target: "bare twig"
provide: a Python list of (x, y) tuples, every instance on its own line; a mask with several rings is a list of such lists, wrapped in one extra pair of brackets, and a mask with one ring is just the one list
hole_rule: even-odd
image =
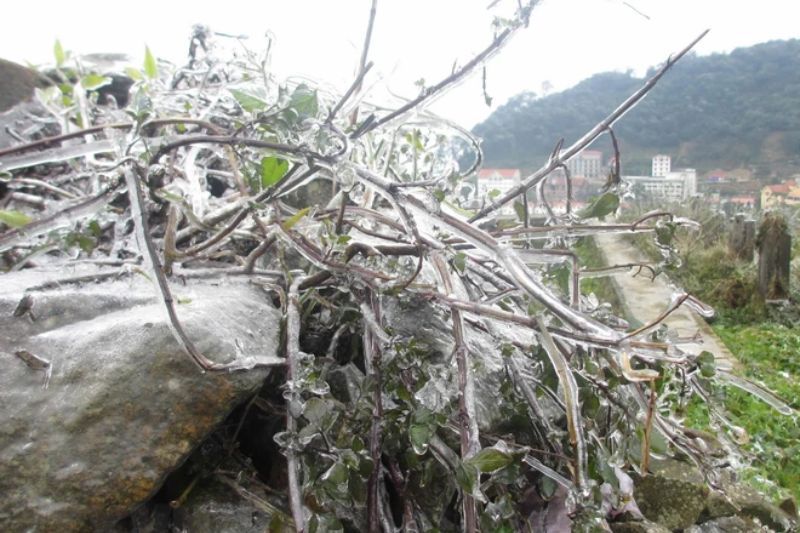
[(372, 291), (367, 290), (364, 301), (361, 306), (365, 317), (372, 316), (375, 321), (374, 327), (371, 326), (372, 321), (365, 320), (363, 331), (363, 341), (365, 365), (367, 372), (367, 376), (372, 378), (373, 386), (373, 402), (372, 421), (369, 436), (369, 451), (374, 466), (368, 480), (367, 495), (367, 525), (369, 533), (380, 533), (379, 486), (381, 468), (381, 426), (383, 417), (381, 353), (382, 349), (376, 336), (375, 327), (380, 327), (381, 313), (379, 301)]
[(532, 9), (537, 4), (539, 0), (531, 0), (519, 15), (521, 18), (511, 27), (504, 30), (482, 51), (460, 68), (433, 86), (422, 91), (420, 95), (383, 117), (372, 122), (369, 126), (362, 128), (353, 138), (359, 137), (419, 107), (428, 100), (435, 96), (439, 95), (447, 89), (455, 85), (469, 74), (477, 67), (481, 65), (493, 56), (514, 34), (520, 28), (526, 23)]
[[(456, 307), (451, 307), (451, 316), (454, 342), (454, 352), (458, 369), (459, 393), (459, 427), (461, 446), (461, 461), (467, 460), (480, 450), (480, 445), (475, 410), (474, 385), (471, 374), (469, 359), (469, 351), (464, 336), (464, 325), (461, 313)], [(463, 500), (464, 531), (471, 532), (477, 531), (477, 513), (473, 495), (464, 493)], [(446, 262), (440, 253), (435, 253), (432, 258), (445, 292), (450, 295), (455, 293), (454, 284)]]
[[(300, 328), (300, 314), (299, 287), (305, 276), (297, 276), (289, 288), (286, 315), (286, 322), (287, 384), (290, 403), (300, 401), (300, 386), (298, 382), (300, 350), (299, 344)], [(287, 461), (287, 473), (289, 489), (289, 500), (296, 531), (302, 533), (305, 529), (305, 515), (299, 477), (300, 475), (296, 452), (291, 445), (285, 450)], [(294, 439), (298, 429), (295, 416), (290, 407), (287, 411), (286, 421), (287, 433)]]

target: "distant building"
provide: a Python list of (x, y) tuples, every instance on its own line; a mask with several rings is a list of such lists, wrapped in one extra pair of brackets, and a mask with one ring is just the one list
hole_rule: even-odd
[(634, 192), (642, 192), (650, 198), (664, 200), (668, 202), (679, 202), (697, 195), (697, 181), (695, 169), (682, 169), (682, 170), (671, 172), (664, 176), (623, 176), (623, 180), (631, 184)]
[(665, 179), (671, 179), (682, 180), (684, 184), (684, 199), (693, 197), (697, 195), (697, 173), (695, 169), (689, 168), (669, 172), (665, 175)]
[(730, 181), (729, 173), (721, 169), (715, 169), (706, 173), (706, 183), (725, 183)]
[(603, 174), (603, 155), (601, 151), (593, 150), (583, 150), (568, 161), (566, 164), (571, 176), (577, 176), (589, 178), (600, 178)]
[(652, 170), (651, 175), (654, 177), (666, 177), (671, 171), (671, 156), (662, 154), (656, 154), (652, 159)]
[(800, 205), (800, 187), (794, 179), (790, 179), (778, 184), (765, 186), (761, 190), (761, 209), (767, 209), (786, 205), (791, 206)]
[[(519, 169), (505, 168), (483, 168), (478, 171), (477, 179), (476, 196), (475, 198), (480, 205), (482, 202), (490, 203), (493, 197), (498, 198), (516, 186), (520, 184), (521, 178), (521, 173)], [(509, 202), (499, 212), (504, 215), (514, 215), (513, 203)]]

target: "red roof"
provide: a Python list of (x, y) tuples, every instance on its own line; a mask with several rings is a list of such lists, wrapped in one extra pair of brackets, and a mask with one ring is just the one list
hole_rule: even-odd
[(520, 170), (511, 168), (483, 168), (478, 171), (478, 178), (485, 178), (493, 176), (498, 174), (502, 177), (511, 179), (516, 178), (520, 176)]
[(788, 180), (779, 184), (773, 185), (768, 185), (767, 188), (772, 192), (778, 194), (788, 194), (791, 187), (796, 187), (796, 183), (795, 180)]

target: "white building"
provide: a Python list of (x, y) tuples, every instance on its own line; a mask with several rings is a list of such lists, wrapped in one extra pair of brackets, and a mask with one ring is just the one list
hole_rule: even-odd
[[(483, 168), (478, 171), (476, 193), (476, 199), (479, 204), (484, 202), (489, 203), (494, 199), (497, 199), (516, 186), (520, 184), (521, 178), (521, 173), (519, 169), (499, 168)], [(504, 215), (514, 215), (513, 203), (510, 203), (501, 208), (500, 213)]]
[(697, 195), (697, 181), (695, 169), (682, 169), (682, 170), (671, 172), (664, 176), (623, 176), (623, 180), (631, 184), (634, 193), (641, 192), (650, 198), (662, 200), (669, 202), (680, 202)]
[(668, 175), (671, 171), (671, 156), (662, 154), (656, 154), (652, 159), (652, 170), (651, 175), (654, 177), (664, 177)]
[(603, 173), (602, 152), (595, 150), (584, 150), (565, 163), (571, 176), (577, 176), (589, 178), (597, 178), (601, 177)]

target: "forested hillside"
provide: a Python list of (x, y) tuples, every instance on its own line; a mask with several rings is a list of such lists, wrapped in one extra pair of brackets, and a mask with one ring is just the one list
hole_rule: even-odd
[[(622, 144), (624, 172), (630, 174), (649, 173), (649, 158), (656, 152), (670, 153), (676, 167), (695, 167), (701, 172), (720, 167), (729, 170), (740, 168), (750, 169), (757, 178), (782, 177), (800, 170), (800, 39), (785, 41), (774, 41), (721, 54), (687, 57), (663, 78), (647, 98), (621, 120), (615, 129)], [(483, 139), (487, 165), (533, 167), (540, 165), (562, 136), (568, 145), (598, 121), (644, 82), (628, 73), (607, 72), (596, 75), (563, 92), (542, 97), (529, 93), (519, 94), (500, 107), (485, 121), (473, 129)], [(595, 146), (610, 155), (610, 142), (602, 138)]]

